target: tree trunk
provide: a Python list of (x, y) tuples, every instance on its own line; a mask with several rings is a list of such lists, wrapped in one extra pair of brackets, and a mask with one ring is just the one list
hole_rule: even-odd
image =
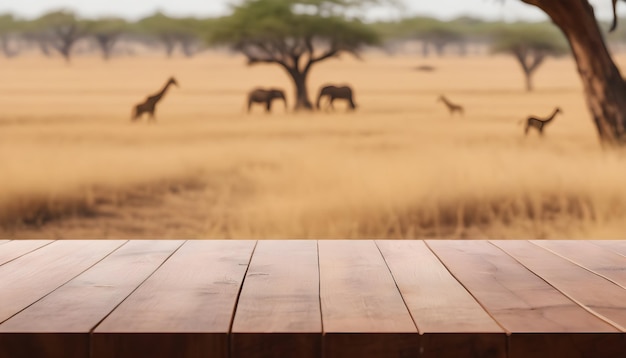
[(531, 71), (524, 71), (526, 87), (526, 90), (529, 92), (533, 91), (532, 74), (534, 73)]
[(11, 41), (10, 36), (2, 34), (4, 35), (0, 35), (0, 40), (1, 48), (3, 53), (6, 58), (12, 58), (16, 56), (18, 51), (14, 51), (11, 47)]
[(587, 0), (522, 0), (525, 2), (539, 7), (551, 17), (554, 22), (563, 32), (570, 43), (584, 87), (587, 103), (597, 128), (601, 142), (610, 145), (626, 145), (625, 125), (626, 121), (626, 87), (619, 71), (609, 53), (592, 8)]
[(422, 41), (422, 56), (426, 58), (427, 57), (429, 56), (429, 45), (428, 41), (424, 41), (426, 40)]
[(289, 69), (288, 71), (294, 83), (296, 91), (295, 94), (295, 98), (296, 100), (294, 108), (296, 111), (301, 110), (312, 110), (313, 106), (309, 98), (307, 84), (308, 71), (299, 71), (296, 69)]
[(100, 50), (102, 54), (103, 59), (107, 62), (112, 56), (113, 49), (118, 38), (114, 35), (99, 34), (101, 35), (96, 35), (96, 41)]

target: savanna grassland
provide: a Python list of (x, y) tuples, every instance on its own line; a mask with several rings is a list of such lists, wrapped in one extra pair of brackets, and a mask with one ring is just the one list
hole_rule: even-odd
[[(213, 53), (189, 60), (154, 57), (115, 59), (107, 64), (96, 58), (77, 58), (70, 66), (55, 60), (26, 57), (0, 63), (0, 237), (5, 238), (426, 238), (541, 238), (622, 238), (626, 230), (626, 156), (601, 150), (585, 105), (580, 83), (572, 59), (550, 60), (536, 73), (534, 93), (525, 93), (522, 73), (513, 59), (506, 57), (481, 57), (428, 59), (367, 54), (364, 62), (346, 58), (323, 63), (313, 70), (309, 84), (312, 98), (324, 82), (349, 83), (354, 86), (358, 112), (348, 114), (339, 102), (337, 113), (286, 113), (280, 103), (275, 103), (275, 113), (267, 116), (259, 105), (251, 116), (244, 113), (245, 92), (258, 85), (285, 87), (292, 106), (292, 84), (277, 66), (246, 67), (244, 58)], [(157, 110), (157, 124), (130, 123), (131, 106), (160, 88), (171, 74), (175, 76), (182, 87), (172, 88)], [(520, 121), (529, 115), (547, 116), (558, 105), (565, 112), (547, 127), (544, 139), (533, 132), (525, 139)], [(441, 93), (466, 107), (465, 117), (451, 117), (437, 98)], [(416, 72), (413, 67), (426, 64), (436, 67), (434, 72)]]

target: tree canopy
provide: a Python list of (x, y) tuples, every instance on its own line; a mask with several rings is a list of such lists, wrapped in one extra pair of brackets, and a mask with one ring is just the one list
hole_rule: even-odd
[(0, 14), (0, 48), (5, 57), (9, 58), (17, 55), (17, 51), (10, 46), (11, 38), (22, 30), (24, 25), (24, 22), (17, 19), (11, 14)]
[(347, 7), (362, 5), (365, 1), (346, 0), (248, 0), (233, 8), (232, 15), (223, 19), (217, 27), (211, 38), (214, 43), (230, 44), (238, 51), (246, 56), (250, 65), (261, 63), (270, 63), (280, 65), (291, 76), (296, 88), (296, 109), (312, 109), (312, 104), (309, 98), (306, 83), (307, 77), (312, 66), (322, 61), (339, 56), (343, 53), (349, 53), (358, 57), (362, 46), (378, 43), (379, 38), (377, 33), (358, 19), (350, 19), (342, 15), (337, 15), (332, 11), (336, 6)]
[(120, 18), (108, 17), (86, 21), (87, 32), (94, 38), (100, 49), (105, 60), (108, 60), (111, 56), (114, 46), (121, 36), (129, 31), (129, 25), (126, 20)]
[(72, 50), (77, 41), (87, 34), (87, 23), (76, 16), (73, 12), (64, 10), (59, 10), (42, 15), (31, 24), (31, 29), (40, 35), (45, 41), (61, 54), (66, 61), (70, 61)]
[(498, 33), (492, 45), (492, 51), (495, 53), (505, 53), (513, 55), (520, 65), (525, 75), (526, 81), (526, 88), (529, 92), (533, 89), (532, 80), (532, 76), (535, 72), (548, 56), (561, 56), (570, 52), (564, 37), (554, 29), (547, 30), (539, 26), (525, 24), (510, 27)]
[(159, 12), (142, 19), (137, 24), (137, 29), (147, 35), (153, 36), (159, 40), (164, 47), (168, 57), (172, 55), (177, 47), (180, 47), (183, 53), (187, 56), (191, 56), (201, 48), (205, 41), (207, 34), (211, 32), (215, 23), (216, 19), (179, 18), (170, 17), (162, 13)]

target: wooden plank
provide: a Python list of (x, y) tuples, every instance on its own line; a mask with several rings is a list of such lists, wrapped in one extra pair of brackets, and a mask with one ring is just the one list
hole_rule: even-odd
[(250, 264), (239, 299), (232, 329), (232, 358), (265, 358), (290, 356), (305, 358), (317, 358), (321, 356), (321, 341), (322, 327), (319, 294), (319, 275), (317, 245), (316, 241), (293, 241), (259, 241)]
[(611, 250), (623, 256), (626, 256), (626, 240), (614, 241), (616, 240), (595, 240), (591, 242), (598, 246), (600, 246)]
[[(535, 358), (568, 357), (608, 357), (623, 348), (623, 340), (615, 328), (588, 312), (565, 296), (500, 249), (485, 241), (461, 241), (433, 240), (427, 242), (430, 247), (452, 273), (496, 320), (505, 329), (511, 333), (508, 344), (510, 358), (526, 358), (530, 356)], [(601, 351), (595, 350), (600, 342), (593, 339), (600, 336), (604, 345)], [(614, 334), (592, 336), (590, 332)], [(587, 343), (580, 346), (580, 342)], [(533, 354), (523, 356), (529, 352)]]
[(454, 358), (465, 355), (469, 346), (473, 351), (476, 356), (506, 357), (506, 333), (456, 279), (449, 272), (446, 268), (422, 241), (405, 240), (407, 241), (384, 240), (376, 242), (392, 274), (406, 304), (422, 336), (422, 357)]
[(6, 320), (67, 282), (101, 260), (116, 249), (125, 243), (125, 241), (104, 240), (100, 241), (68, 241), (62, 240), (53, 243), (10, 262), (0, 267), (0, 318), (0, 323)]
[(626, 290), (612, 282), (544, 249), (526, 241), (498, 241), (493, 243), (502, 249), (543, 279), (576, 302), (586, 307), (595, 314), (611, 322), (619, 328), (622, 332), (626, 332)]
[(181, 245), (183, 241), (132, 241), (123, 246), (101, 261), (69, 282), (0, 325), (0, 354), (7, 357), (76, 358), (89, 357), (89, 345), (90, 331), (150, 275)]
[(0, 246), (0, 266), (16, 259), (22, 256), (38, 249), (51, 243), (51, 240), (13, 240), (15, 241), (8, 242), (4, 245)]
[(531, 241), (536, 245), (548, 250), (575, 263), (596, 274), (605, 278), (626, 289), (626, 256), (623, 256), (607, 248), (604, 248), (587, 241), (545, 240), (540, 241)]
[(320, 272), (320, 292), (324, 333), (323, 342), (323, 357), (328, 358), (340, 357), (344, 358), (355, 357), (395, 357), (418, 356), (420, 342), (419, 335), (392, 277), (378, 249), (373, 241), (339, 241), (318, 241)]
[(128, 357), (176, 357), (185, 358), (208, 357), (216, 358), (228, 356), (228, 335), (238, 294), (255, 245), (255, 241), (188, 241), (162, 266), (131, 295), (110, 314), (94, 331), (92, 342), (92, 356), (96, 358), (107, 357), (123, 358)]

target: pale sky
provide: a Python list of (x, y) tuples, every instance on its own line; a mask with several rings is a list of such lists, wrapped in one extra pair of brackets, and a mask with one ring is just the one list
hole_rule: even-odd
[[(11, 12), (22, 17), (32, 18), (40, 15), (50, 10), (61, 9), (70, 9), (85, 17), (96, 17), (104, 15), (112, 15), (125, 17), (131, 19), (136, 19), (159, 10), (173, 16), (203, 16), (223, 14), (227, 12), (229, 0), (0, 0), (0, 13)], [(512, 21), (517, 20), (542, 20), (546, 18), (544, 14), (532, 6), (524, 4), (519, 0), (506, 0), (503, 4), (497, 0), (405, 0), (406, 10), (402, 14), (417, 14), (434, 16), (444, 19), (448, 19), (463, 15), (468, 15), (491, 19)], [(611, 15), (611, 0), (589, 0), (595, 7), (597, 16), (604, 19), (609, 19)], [(387, 9), (373, 9), (368, 12), (368, 17), (373, 18), (399, 16), (398, 11), (394, 12)], [(626, 4), (621, 4), (619, 12), (624, 16), (626, 12)]]

